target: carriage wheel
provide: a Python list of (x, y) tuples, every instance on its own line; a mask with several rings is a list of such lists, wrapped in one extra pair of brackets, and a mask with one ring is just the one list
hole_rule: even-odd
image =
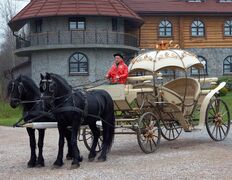
[(147, 153), (151, 153), (158, 149), (158, 148), (160, 141), (161, 136), (160, 131), (159, 122), (153, 113), (149, 112), (145, 112), (140, 118), (138, 123), (137, 138), (139, 145), (143, 152), (149, 154)]
[[(86, 128), (83, 128), (83, 130), (82, 134), (84, 143), (87, 149), (90, 151), (93, 141), (93, 135), (91, 131), (88, 127), (84, 127)], [(100, 152), (102, 149), (103, 135), (102, 137), (101, 129), (100, 131), (100, 137), (99, 137), (96, 149), (96, 152)]]
[(169, 120), (167, 121), (162, 121), (162, 124), (160, 124), (161, 130), (161, 134), (163, 138), (169, 141), (170, 141), (174, 140), (178, 138), (182, 131), (182, 128), (178, 122), (174, 120)]
[(209, 135), (213, 140), (217, 141), (221, 141), (225, 139), (228, 134), (230, 127), (230, 115), (228, 107), (226, 103), (221, 99), (217, 99), (219, 98), (212, 100), (209, 104), (207, 108), (206, 116), (206, 120), (205, 120), (207, 131)]

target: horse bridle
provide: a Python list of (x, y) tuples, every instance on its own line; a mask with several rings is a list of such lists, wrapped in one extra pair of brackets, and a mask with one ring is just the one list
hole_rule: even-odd
[(44, 92), (46, 91), (47, 88), (48, 90), (48, 92), (52, 94), (54, 94), (55, 91), (53, 86), (54, 86), (55, 83), (51, 80), (53, 79), (45, 79), (41, 80), (42, 83), (42, 87), (41, 87)]
[[(9, 95), (11, 100), (18, 100), (19, 102), (23, 100), (21, 100), (22, 98), (23, 90), (25, 90), (25, 88), (22, 82), (19, 82), (19, 85), (16, 87), (15, 82), (14, 80), (12, 83), (11, 90)], [(12, 98), (12, 94), (15, 88), (16, 88), (17, 88), (19, 93), (19, 97), (17, 98)]]

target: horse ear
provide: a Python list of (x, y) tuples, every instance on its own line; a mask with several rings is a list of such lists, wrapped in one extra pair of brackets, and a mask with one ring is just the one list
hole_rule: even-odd
[(51, 79), (51, 77), (50, 73), (46, 72), (46, 75), (47, 79)]
[(44, 75), (41, 73), (40, 72), (40, 76), (42, 80), (44, 79)]

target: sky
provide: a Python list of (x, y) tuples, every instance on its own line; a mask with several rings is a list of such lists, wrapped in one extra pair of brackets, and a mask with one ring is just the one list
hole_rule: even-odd
[[(17, 13), (31, 1), (29, 0), (12, 0), (10, 1), (14, 1), (12, 2), (16, 4), (16, 9), (17, 7), (16, 12), (17, 10), (16, 14)], [(8, 26), (7, 25), (2, 18), (1, 16), (0, 19), (0, 27), (1, 25), (0, 32), (0, 45), (2, 42), (3, 37), (2, 33), (2, 28), (3, 30), (4, 26)], [(8, 0), (0, 0), (0, 3), (3, 3), (7, 1)]]

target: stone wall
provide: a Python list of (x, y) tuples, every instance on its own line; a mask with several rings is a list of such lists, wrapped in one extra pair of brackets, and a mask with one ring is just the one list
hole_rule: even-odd
[[(46, 51), (40, 52), (32, 54), (32, 78), (38, 83), (39, 83), (40, 77), (40, 73), (50, 72), (54, 73), (59, 74), (63, 77), (73, 86), (89, 83), (100, 79), (103, 79), (109, 68), (112, 64), (115, 58), (111, 55), (118, 51), (116, 51), (113, 49), (88, 49), (70, 50), (66, 49), (68, 50)], [(88, 59), (89, 65), (89, 75), (83, 76), (73, 75), (69, 75), (69, 59), (71, 55), (76, 52), (79, 52), (85, 54)]]
[(194, 53), (195, 54), (201, 56), (205, 58), (207, 62), (208, 76), (212, 77), (214, 76), (219, 77), (223, 75), (223, 63), (225, 59), (229, 56), (232, 56), (232, 48), (201, 48), (203, 49), (196, 48), (192, 48), (190, 49), (185, 49), (187, 50)]

